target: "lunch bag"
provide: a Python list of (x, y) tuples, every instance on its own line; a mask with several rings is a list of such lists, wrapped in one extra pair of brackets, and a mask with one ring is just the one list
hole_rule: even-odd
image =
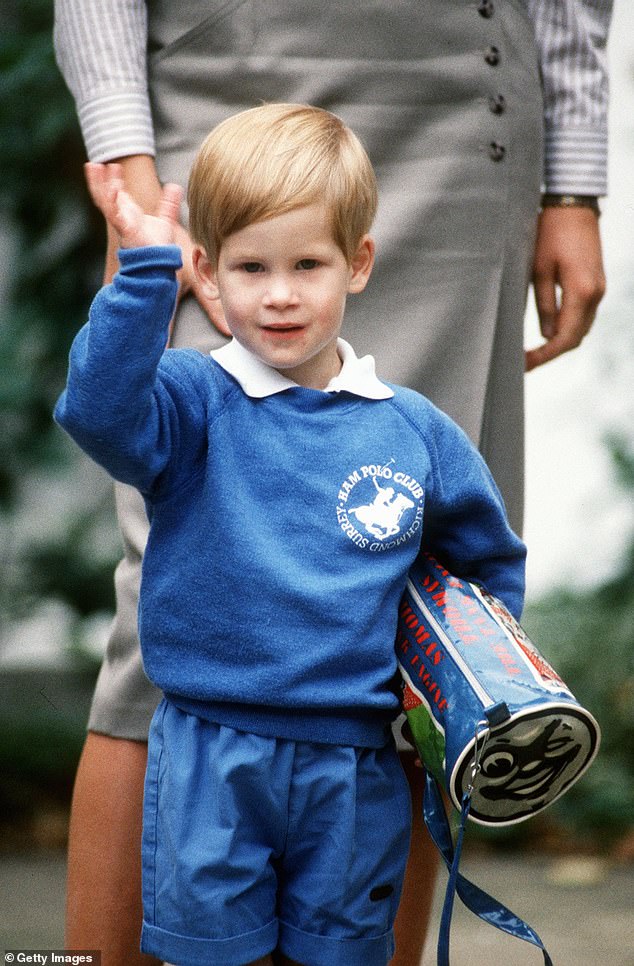
[[(396, 650), (402, 681), (402, 703), (413, 742), (426, 771), (424, 817), (428, 828), (450, 871), (438, 947), (438, 966), (448, 966), (450, 921), (455, 891), (470, 909), (489, 923), (540, 947), (547, 965), (552, 963), (537, 934), (514, 914), (459, 875), (458, 866), (467, 819), (486, 826), (506, 826), (526, 820), (551, 804), (578, 780), (596, 756), (600, 740), (600, 728), (591, 714), (583, 708), (503, 604), (478, 585), (455, 577), (433, 556), (423, 553), (412, 568), (399, 610)], [(455, 846), (449, 828), (441, 788), (461, 815)]]

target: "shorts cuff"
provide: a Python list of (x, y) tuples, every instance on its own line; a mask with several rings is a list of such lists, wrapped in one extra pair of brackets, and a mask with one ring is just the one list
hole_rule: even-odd
[(308, 933), (281, 921), (279, 925), (280, 931), (278, 947), (285, 955), (308, 966), (320, 966), (326, 962), (331, 966), (386, 966), (393, 957), (395, 949), (392, 929), (377, 937), (367, 938), (343, 939)]
[(266, 956), (277, 947), (278, 921), (274, 920), (261, 928), (227, 939), (216, 939), (194, 938), (170, 932), (144, 922), (141, 937), (141, 951), (155, 956), (167, 962), (177, 963), (181, 966), (207, 966), (211, 962), (220, 966), (239, 966)]

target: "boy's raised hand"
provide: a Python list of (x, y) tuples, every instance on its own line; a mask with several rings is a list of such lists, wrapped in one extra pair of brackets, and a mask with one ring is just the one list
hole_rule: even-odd
[(116, 163), (105, 164), (89, 162), (85, 165), (86, 179), (92, 199), (118, 237), (120, 248), (127, 248), (173, 244), (178, 223), (182, 189), (176, 184), (166, 184), (163, 188), (156, 215), (146, 214), (125, 190), (121, 166)]

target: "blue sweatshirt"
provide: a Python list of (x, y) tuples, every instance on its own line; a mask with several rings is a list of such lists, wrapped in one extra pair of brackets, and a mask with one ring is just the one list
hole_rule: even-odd
[(179, 249), (159, 247), (121, 251), (121, 272), (95, 298), (89, 319), (72, 346), (67, 388), (56, 405), (55, 418), (88, 454), (118, 479), (139, 488), (145, 499), (151, 527), (142, 572), (138, 628), (148, 677), (184, 710), (240, 730), (300, 740), (379, 747), (398, 708), (398, 676), (394, 645), (398, 605), (410, 567), (423, 545), (459, 576), (481, 582), (519, 617), (523, 600), (525, 547), (509, 528), (500, 495), (481, 457), (461, 430), (425, 398), (407, 389), (391, 385), (383, 398), (370, 399), (350, 391), (324, 392), (291, 384), (273, 394), (253, 398), (217, 360), (192, 350), (164, 350), (175, 299)]

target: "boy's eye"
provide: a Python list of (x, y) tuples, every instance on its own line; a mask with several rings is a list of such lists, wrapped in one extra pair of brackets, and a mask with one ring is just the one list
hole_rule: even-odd
[(253, 262), (247, 262), (242, 265), (243, 270), (248, 273), (256, 273), (262, 270), (262, 266), (261, 263)]
[(317, 267), (318, 263), (316, 259), (305, 258), (301, 260), (297, 263), (297, 267), (301, 270), (311, 270)]

